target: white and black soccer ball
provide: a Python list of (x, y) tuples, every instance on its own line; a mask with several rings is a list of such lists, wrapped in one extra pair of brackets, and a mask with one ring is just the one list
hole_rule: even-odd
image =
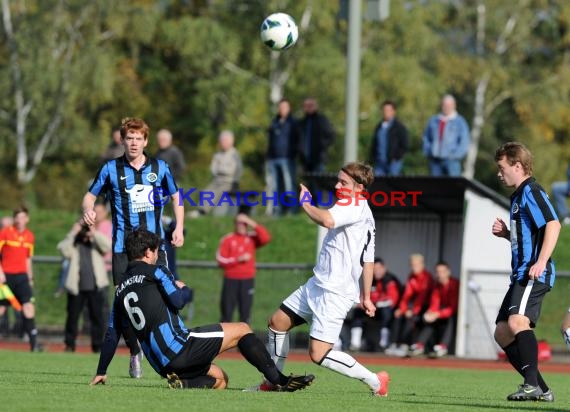
[(283, 13), (275, 13), (268, 16), (263, 22), (261, 26), (260, 33), (261, 39), (265, 45), (276, 51), (283, 51), (293, 46), (298, 41), (298, 28), (293, 18), (287, 14)]

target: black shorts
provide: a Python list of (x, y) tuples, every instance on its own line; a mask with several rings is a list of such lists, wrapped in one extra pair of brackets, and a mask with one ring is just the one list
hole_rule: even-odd
[(193, 379), (202, 376), (206, 376), (214, 359), (218, 356), (222, 343), (224, 334), (220, 324), (214, 324), (190, 329), (190, 337), (181, 352), (165, 367), (164, 376), (168, 373), (174, 372), (182, 379)]
[(517, 281), (510, 285), (502, 303), (497, 317), (496, 322), (507, 321), (510, 315), (520, 314), (526, 316), (530, 321), (530, 325), (533, 329), (535, 327), (540, 315), (542, 301), (546, 293), (550, 291), (550, 287), (542, 282), (528, 280), (526, 281)]
[[(128, 263), (128, 258), (126, 253), (112, 253), (112, 271), (114, 287), (118, 285), (127, 269)], [(163, 265), (168, 267), (168, 264), (166, 256), (166, 251), (159, 249), (158, 256), (157, 265)]]
[(6, 283), (20, 304), (28, 303), (29, 302), (33, 302), (33, 292), (28, 277), (27, 273), (20, 273), (18, 274), (5, 274), (6, 279)]

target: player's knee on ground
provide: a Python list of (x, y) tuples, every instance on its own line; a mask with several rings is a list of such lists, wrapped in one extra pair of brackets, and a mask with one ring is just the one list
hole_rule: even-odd
[(216, 365), (212, 364), (208, 373), (208, 375), (215, 379), (215, 383), (214, 384), (213, 389), (224, 389), (228, 386), (229, 378), (225, 371)]

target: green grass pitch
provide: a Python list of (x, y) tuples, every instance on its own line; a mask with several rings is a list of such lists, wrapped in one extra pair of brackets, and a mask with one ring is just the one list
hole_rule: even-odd
[(129, 379), (128, 374), (128, 356), (120, 355), (116, 356), (109, 370), (108, 385), (92, 387), (87, 385), (94, 373), (99, 356), (88, 354), (29, 353), (0, 351), (0, 382), (2, 389), (2, 410), (11, 411), (246, 411), (304, 411), (308, 412), (359, 411), (401, 411), (532, 410), (569, 411), (570, 407), (570, 395), (568, 374), (544, 374), (553, 389), (556, 397), (555, 403), (512, 403), (505, 400), (506, 395), (515, 389), (520, 380), (516, 372), (405, 367), (387, 367), (392, 378), (389, 398), (373, 398), (364, 384), (339, 375), (312, 364), (291, 362), (286, 365), (286, 372), (314, 373), (317, 377), (313, 385), (306, 390), (294, 393), (245, 393), (240, 390), (259, 382), (260, 374), (251, 366), (242, 360), (221, 360), (218, 364), (227, 371), (230, 377), (229, 389), (224, 391), (198, 390), (170, 390), (162, 379), (144, 362), (144, 377), (139, 380)]

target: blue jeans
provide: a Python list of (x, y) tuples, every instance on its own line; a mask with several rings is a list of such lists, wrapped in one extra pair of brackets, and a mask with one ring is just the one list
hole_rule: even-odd
[(403, 164), (403, 158), (398, 160), (393, 160), (388, 163), (384, 162), (376, 162), (374, 169), (374, 176), (397, 176), (401, 175)]
[[(281, 194), (285, 192), (294, 192), (293, 182), (295, 171), (295, 164), (293, 160), (286, 158), (278, 158), (274, 159), (268, 159), (267, 164), (269, 179), (269, 193), (275, 192), (280, 196), (279, 200), (274, 200), (274, 215), (281, 215), (284, 209), (281, 203)], [(294, 195), (296, 201), (296, 191)]]
[(457, 159), (449, 159), (429, 158), (429, 167), (431, 176), (446, 176), (459, 177), (461, 174), (461, 161)]
[(568, 216), (568, 209), (566, 200), (568, 196), (568, 182), (554, 182), (551, 187), (553, 200), (560, 219), (561, 220)]

